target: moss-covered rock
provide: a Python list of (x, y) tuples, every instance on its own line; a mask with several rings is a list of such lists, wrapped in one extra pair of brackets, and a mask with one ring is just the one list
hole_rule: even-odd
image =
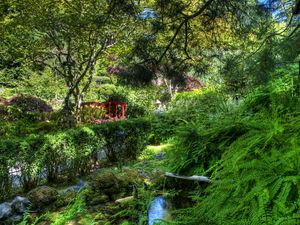
[(115, 201), (116, 199), (123, 198), (132, 194), (134, 187), (142, 183), (142, 179), (140, 179), (137, 172), (132, 170), (126, 170), (122, 173), (117, 173), (111, 170), (106, 170), (99, 172), (92, 175), (89, 182), (90, 190), (88, 194), (87, 193), (88, 199), (89, 204), (99, 204), (108, 201)]
[(55, 203), (58, 198), (59, 194), (57, 190), (54, 188), (47, 186), (41, 186), (32, 190), (28, 193), (28, 197), (34, 208), (35, 208), (42, 211), (44, 207), (48, 206), (54, 203)]

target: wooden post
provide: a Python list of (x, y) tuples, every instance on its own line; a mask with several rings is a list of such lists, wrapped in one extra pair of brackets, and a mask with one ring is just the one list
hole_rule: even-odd
[(125, 118), (125, 104), (121, 104), (122, 109), (122, 113), (121, 118), (123, 121)]
[(115, 103), (115, 119), (118, 120), (118, 104), (120, 103), (116, 102)]

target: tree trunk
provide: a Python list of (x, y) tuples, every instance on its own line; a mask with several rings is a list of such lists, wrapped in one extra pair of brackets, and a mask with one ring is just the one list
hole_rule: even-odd
[(300, 96), (300, 61), (299, 59), (298, 66), (298, 76), (296, 82), (296, 84), (294, 86), (295, 89), (293, 90), (295, 90), (295, 94), (298, 96)]
[(71, 88), (70, 88), (66, 96), (64, 101), (64, 105), (61, 111), (62, 117), (62, 121), (60, 122), (64, 123), (62, 125), (66, 127), (70, 127), (74, 126), (75, 122), (73, 114), (74, 110), (74, 107), (71, 101), (71, 97), (73, 93), (73, 89)]

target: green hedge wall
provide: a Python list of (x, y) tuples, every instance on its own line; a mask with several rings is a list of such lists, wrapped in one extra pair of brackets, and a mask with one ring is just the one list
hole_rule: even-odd
[(48, 182), (52, 182), (56, 181), (59, 175), (64, 175), (70, 178), (80, 175), (88, 173), (95, 164), (97, 160), (97, 152), (102, 149), (106, 151), (107, 156), (109, 160), (114, 162), (131, 159), (135, 159), (137, 155), (147, 144), (149, 139), (151, 127), (149, 120), (145, 119), (134, 119), (94, 125), (80, 126), (75, 128), (44, 134), (31, 134), (25, 137), (6, 137), (1, 140), (0, 145), (0, 200), (8, 197), (10, 193), (12, 184), (12, 179), (9, 175), (9, 168), (17, 164), (22, 172), (21, 184), (24, 190), (28, 190), (38, 185), (40, 181), (46, 178)]

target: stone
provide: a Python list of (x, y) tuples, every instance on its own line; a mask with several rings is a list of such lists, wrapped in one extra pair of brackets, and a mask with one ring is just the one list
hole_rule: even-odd
[(99, 161), (107, 158), (107, 155), (105, 150), (104, 149), (100, 149), (97, 153), (97, 160)]
[(41, 186), (34, 189), (28, 193), (28, 198), (31, 202), (35, 208), (39, 209), (39, 210), (46, 206), (47, 206), (55, 202), (57, 199), (59, 195), (58, 191), (54, 188), (47, 186)]
[(112, 170), (104, 170), (94, 174), (90, 177), (89, 186), (90, 187), (88, 196), (89, 202), (94, 204), (98, 203), (98, 204), (102, 201), (107, 200), (102, 198), (102, 196), (108, 196), (109, 201), (114, 201), (117, 199), (123, 198), (127, 196), (132, 195), (137, 186), (143, 185), (143, 179), (139, 175), (138, 171), (124, 168), (123, 173), (118, 173)]
[(86, 187), (87, 183), (85, 182), (87, 181), (82, 180), (78, 181), (76, 185), (72, 186), (69, 187), (64, 189), (63, 191), (64, 193), (70, 191), (77, 193), (78, 192), (82, 189)]
[(119, 180), (116, 175), (112, 172), (108, 171), (104, 171), (99, 173), (98, 173), (93, 176), (90, 182), (90, 187), (91, 185), (92, 190), (105, 190), (113, 188), (114, 186), (118, 186)]
[(12, 215), (12, 211), (11, 204), (6, 202), (5, 202), (1, 204), (0, 205), (0, 220), (4, 220), (11, 216)]
[(126, 197), (115, 200), (115, 203), (126, 204), (124, 203), (132, 202), (134, 200), (134, 196), (129, 196), (127, 197)]
[(26, 209), (30, 204), (32, 202), (28, 201), (30, 200), (24, 197), (18, 196), (16, 197), (15, 197), (11, 203), (11, 206), (15, 213), (20, 213), (20, 214), (24, 213)]
[(161, 152), (157, 154), (156, 153), (155, 158), (158, 160), (162, 160), (164, 157), (165, 153), (163, 152)]
[(10, 218), (5, 221), (7, 225), (8, 224), (18, 224), (22, 221), (23, 217), (23, 215), (15, 214), (13, 216), (9, 217)]

